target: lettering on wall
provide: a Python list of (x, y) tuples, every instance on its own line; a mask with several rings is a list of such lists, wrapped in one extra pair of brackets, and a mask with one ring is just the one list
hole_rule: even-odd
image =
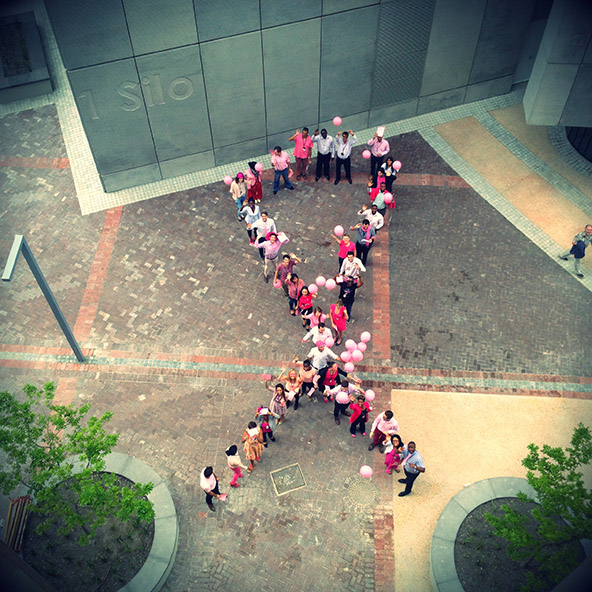
[[(166, 104), (167, 100), (182, 101), (190, 97), (194, 92), (194, 85), (190, 78), (182, 76), (174, 79), (164, 89), (160, 74), (156, 73), (143, 78), (139, 84), (133, 81), (124, 81), (117, 87), (117, 94), (124, 99), (118, 107), (122, 110), (128, 112), (134, 112), (144, 104), (148, 108)], [(81, 108), (86, 108), (91, 119), (100, 120), (100, 110), (97, 106), (91, 90), (85, 90), (77, 94), (78, 103)]]

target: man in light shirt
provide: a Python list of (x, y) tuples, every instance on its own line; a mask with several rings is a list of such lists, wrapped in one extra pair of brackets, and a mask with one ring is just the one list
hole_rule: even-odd
[(307, 174), (308, 166), (312, 161), (311, 156), (313, 144), (313, 141), (309, 135), (309, 131), (307, 127), (304, 127), (302, 131), (298, 130), (288, 140), (296, 142), (293, 154), (296, 161), (296, 179), (300, 180), (301, 177), (307, 179)]
[(348, 252), (347, 256), (344, 260), (340, 269), (340, 275), (346, 276), (350, 276), (354, 278), (360, 277), (360, 273), (366, 271), (365, 266), (359, 258), (355, 257), (353, 252)]
[(315, 182), (319, 180), (322, 174), (327, 178), (325, 179), (330, 180), (330, 162), (335, 156), (335, 142), (333, 137), (327, 134), (327, 130), (323, 128), (319, 136), (318, 129), (315, 130), (312, 140), (316, 143), (318, 151), (316, 169), (316, 175)]
[(319, 340), (325, 342), (328, 338), (332, 337), (332, 333), (326, 326), (324, 322), (320, 322), (317, 326), (311, 328), (304, 336), (301, 341), (304, 343), (312, 337), (312, 342), (316, 344)]
[(387, 436), (395, 435), (399, 430), (399, 425), (391, 410), (387, 410), (377, 416), (372, 425), (370, 436), (372, 438), (372, 442), (368, 449), (369, 451), (373, 450), (378, 444), (381, 453), (383, 453), (385, 448), (383, 443)]
[(357, 214), (370, 222), (370, 226), (376, 231), (383, 227), (384, 223), (384, 218), (382, 214), (378, 211), (378, 206), (374, 203), (371, 208), (364, 204), (361, 209)]
[(287, 152), (283, 151), (280, 146), (275, 146), (271, 159), (271, 163), (274, 169), (274, 175), (273, 192), (275, 196), (279, 189), (280, 177), (283, 177), (285, 188), (292, 190), (294, 189), (289, 179), (289, 170), (290, 158)]
[(353, 145), (358, 141), (352, 129), (346, 132), (338, 132), (336, 140), (336, 178), (334, 182), (335, 186), (339, 183), (341, 176), (341, 168), (344, 166), (346, 177), (351, 185), (352, 182), (351, 175), (351, 153)]
[[(260, 218), (251, 224), (247, 224), (247, 229), (255, 229), (256, 235), (255, 244), (260, 244), (266, 240), (266, 236), (270, 233), (277, 233), (276, 225), (273, 218), (269, 217), (267, 211), (263, 211)], [(262, 260), (264, 260), (265, 254), (263, 248), (259, 248), (259, 253)]]
[(338, 356), (329, 348), (326, 345), (324, 341), (319, 340), (313, 348), (308, 352), (307, 357), (311, 362), (312, 366), (319, 371), (326, 367), (329, 360), (337, 360)]
[(405, 479), (399, 479), (398, 481), (405, 484), (406, 486), (404, 491), (399, 493), (398, 496), (401, 497), (408, 495), (411, 491), (415, 480), (420, 474), (425, 472), (425, 467), (423, 459), (419, 452), (417, 451), (415, 442), (411, 441), (410, 440), (404, 453), (403, 466), (405, 474)]
[[(372, 139), (368, 143), (371, 148), (371, 156), (370, 160), (371, 168), (371, 174), (375, 179), (377, 171), (381, 166), (385, 155), (389, 152), (390, 148), (388, 141), (381, 136), (379, 136), (377, 131)], [(379, 129), (383, 131), (384, 127)]]

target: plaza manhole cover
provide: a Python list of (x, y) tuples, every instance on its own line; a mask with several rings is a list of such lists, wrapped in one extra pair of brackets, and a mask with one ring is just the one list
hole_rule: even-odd
[(301, 488), (305, 487), (306, 483), (303, 475), (298, 463), (270, 472), (271, 479), (275, 489), (276, 495), (280, 496)]
[(379, 501), (380, 495), (377, 485), (371, 480), (359, 477), (357, 477), (349, 482), (348, 488), (348, 496), (350, 500), (354, 505), (368, 507), (377, 505)]

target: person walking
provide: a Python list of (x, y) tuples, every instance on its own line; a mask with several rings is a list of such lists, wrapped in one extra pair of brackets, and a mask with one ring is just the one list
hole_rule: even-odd
[(302, 176), (305, 180), (307, 177), (308, 166), (313, 162), (311, 156), (313, 145), (313, 141), (309, 134), (309, 129), (305, 126), (301, 133), (299, 129), (288, 140), (296, 142), (293, 154), (296, 161), (296, 179), (300, 180)]
[(416, 449), (416, 442), (410, 441), (404, 454), (403, 466), (405, 475), (405, 479), (399, 479), (399, 482), (406, 485), (405, 490), (399, 493), (398, 496), (401, 497), (408, 495), (411, 491), (414, 483), (419, 474), (425, 472), (425, 467), (423, 459), (420, 453)]
[(362, 433), (362, 436), (366, 436), (366, 424), (368, 420), (368, 416), (372, 409), (370, 405), (366, 400), (364, 395), (358, 395), (355, 401), (351, 402), (349, 406), (352, 413), (349, 420), (350, 428), (350, 434), (354, 439), (358, 430)]
[(255, 467), (254, 461), (261, 462), (261, 454), (264, 448), (263, 443), (263, 437), (261, 429), (256, 422), (252, 421), (248, 423), (248, 427), (244, 430), (241, 441), (244, 445), (245, 456), (249, 462), (247, 469), (251, 473)]
[(335, 345), (340, 345), (342, 340), (343, 335), (346, 330), (349, 317), (346, 309), (341, 300), (340, 300), (330, 306), (330, 316), (331, 324), (335, 333)]
[(243, 205), (241, 209), (241, 215), (245, 220), (247, 227), (247, 231), (250, 243), (252, 246), (255, 242), (256, 232), (252, 227), (253, 224), (258, 221), (261, 217), (260, 210), (259, 206), (255, 204), (254, 198), (248, 198), (247, 204)]
[(340, 291), (339, 298), (343, 303), (346, 309), (349, 321), (353, 322), (352, 313), (352, 309), (357, 288), (360, 287), (361, 279), (350, 276), (345, 276), (343, 281), (340, 286)]
[(387, 410), (375, 417), (370, 433), (370, 438), (372, 438), (372, 442), (368, 448), (369, 451), (373, 450), (376, 446), (379, 446), (380, 452), (384, 454), (385, 448), (383, 443), (387, 436), (393, 435), (399, 431), (399, 425), (391, 410)]
[[(269, 216), (267, 211), (262, 211), (260, 214), (260, 218), (251, 224), (247, 223), (247, 229), (251, 229), (255, 231), (255, 242), (259, 244), (265, 241), (270, 233), (277, 233), (277, 231), (274, 219)], [(263, 261), (265, 258), (265, 253), (263, 248), (258, 245), (260, 257)]]
[[(342, 414), (348, 417), (352, 416), (352, 412), (348, 410), (349, 405), (356, 400), (353, 394), (357, 389), (346, 380), (342, 380), (341, 382), (329, 391), (334, 402), (334, 412), (333, 412), (335, 424), (340, 425), (340, 420), (339, 415)], [(339, 402), (337, 398), (340, 392), (347, 396), (347, 401), (344, 403)]]
[(571, 249), (558, 257), (566, 262), (571, 255), (574, 255), (574, 272), (577, 277), (582, 278), (584, 277), (580, 266), (581, 262), (585, 255), (585, 250), (592, 240), (592, 225), (588, 224), (583, 231), (574, 236)]
[(245, 181), (243, 172), (238, 172), (235, 178), (232, 182), (229, 190), (235, 202), (237, 209), (237, 219), (241, 220), (241, 211), (242, 207), (247, 195), (247, 187)]
[(393, 184), (397, 177), (398, 170), (393, 167), (394, 161), (390, 156), (386, 158), (386, 162), (381, 165), (381, 170), (384, 172), (386, 185), (386, 190), (390, 193), (392, 193), (392, 188)]
[(269, 239), (257, 244), (253, 244), (254, 247), (261, 248), (264, 250), (264, 269), (263, 271), (265, 284), (269, 282), (269, 268), (273, 269), (275, 276), (275, 271), (277, 264), (277, 260), (279, 252), (284, 244), (290, 241), (284, 234), (281, 241), (278, 237), (278, 233), (273, 232), (269, 234)]
[(234, 488), (239, 488), (238, 479), (243, 477), (241, 469), (247, 469), (247, 466), (243, 465), (239, 455), (238, 454), (238, 449), (236, 445), (232, 445), (226, 449), (225, 453), (227, 456), (227, 464), (229, 468), (233, 471), (233, 476), (230, 482), (230, 486)]
[(390, 150), (389, 142), (383, 138), (384, 131), (384, 127), (379, 127), (373, 137), (368, 143), (371, 148), (371, 156), (370, 161), (371, 169), (370, 171), (372, 176), (375, 177), (377, 172), (380, 168), (382, 166), (384, 157)]
[(206, 502), (210, 510), (214, 512), (216, 511), (213, 502), (213, 498), (221, 499), (221, 496), (227, 494), (221, 494), (219, 490), (219, 481), (211, 466), (207, 466), (202, 471), (200, 475), (200, 485), (206, 496)]
[[(311, 327), (309, 331), (304, 335), (301, 341), (304, 343), (310, 339), (312, 339), (312, 343), (317, 343), (318, 341), (322, 341), (326, 343), (327, 339), (332, 338), (332, 334), (330, 330), (326, 327), (325, 322), (320, 322), (318, 325)], [(309, 317), (309, 319), (313, 317)]]
[(345, 168), (345, 174), (347, 179), (350, 184), (352, 183), (351, 172), (351, 153), (353, 145), (358, 141), (352, 129), (345, 132), (338, 132), (336, 140), (336, 177), (334, 183), (336, 185), (340, 182), (341, 176), (341, 168)]
[(255, 418), (259, 423), (262, 432), (263, 444), (266, 449), (268, 447), (267, 438), (274, 443), (277, 439), (274, 437), (273, 428), (276, 420), (280, 418), (280, 416), (274, 413), (267, 407), (259, 407), (255, 415)]
[(280, 281), (286, 297), (289, 297), (289, 281), (295, 265), (302, 261), (293, 253), (283, 255), (282, 260), (277, 267), (274, 275), (273, 282)]
[[(312, 314), (304, 315), (302, 316), (308, 321), (309, 329), (309, 333), (302, 339), (303, 343), (311, 336), (310, 331), (320, 326), (320, 324), (325, 322), (327, 315), (323, 313), (322, 307), (316, 306), (313, 309)], [(312, 343), (316, 343), (317, 339), (313, 339)], [(324, 335), (321, 339), (325, 340)]]
[(273, 193), (276, 195), (279, 189), (280, 178), (283, 178), (285, 187), (290, 190), (293, 190), (294, 188), (289, 179), (289, 172), (290, 158), (287, 152), (283, 151), (280, 146), (276, 146), (272, 154), (271, 161), (274, 171)]
[(278, 425), (280, 425), (284, 422), (287, 405), (287, 400), (284, 385), (279, 382), (273, 387), (271, 387), (268, 380), (265, 380), (265, 387), (274, 394), (273, 395), (269, 405), (269, 408), (273, 414), (279, 416), (279, 420)]
[(338, 259), (339, 263), (338, 270), (340, 270), (344, 260), (349, 252), (355, 253), (355, 243), (353, 243), (348, 235), (344, 235), (340, 238), (333, 234), (331, 234), (332, 238), (337, 242), (339, 246)]
[(341, 266), (339, 273), (339, 275), (346, 276), (350, 276), (356, 278), (361, 278), (361, 272), (365, 272), (366, 268), (362, 262), (358, 257), (355, 257), (353, 252), (348, 252), (346, 257)]
[(378, 205), (374, 202), (370, 208), (364, 203), (357, 215), (369, 220), (371, 226), (376, 232), (384, 226), (384, 217), (378, 210)]
[(368, 255), (376, 236), (376, 231), (372, 228), (368, 219), (365, 219), (352, 228), (352, 230), (358, 229), (358, 237), (356, 243), (356, 256), (362, 263), (364, 267), (366, 266)]
[(333, 137), (327, 134), (327, 130), (323, 128), (319, 134), (318, 129), (315, 130), (312, 140), (317, 146), (317, 152), (316, 175), (315, 180), (317, 183), (321, 176), (321, 174), (325, 176), (328, 181), (330, 181), (330, 162), (335, 156), (335, 142)]

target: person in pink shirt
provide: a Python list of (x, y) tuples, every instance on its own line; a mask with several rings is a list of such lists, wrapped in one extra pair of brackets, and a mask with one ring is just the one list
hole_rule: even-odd
[(312, 163), (311, 152), (312, 154), (313, 140), (309, 135), (309, 131), (307, 127), (304, 127), (302, 131), (298, 130), (288, 140), (296, 142), (293, 154), (296, 161), (296, 179), (299, 181), (301, 177), (305, 179), (307, 178), (308, 165)]
[(285, 187), (293, 191), (294, 188), (289, 179), (289, 170), (290, 158), (287, 152), (283, 151), (280, 146), (275, 146), (271, 159), (271, 163), (274, 169), (273, 193), (276, 195), (279, 189), (280, 177), (283, 177)]
[(377, 416), (372, 425), (370, 436), (372, 438), (372, 442), (368, 449), (370, 451), (378, 445), (381, 453), (383, 453), (385, 449), (383, 442), (389, 436), (396, 434), (399, 430), (399, 425), (391, 410), (387, 410)]
[(375, 178), (377, 171), (381, 167), (385, 155), (389, 152), (390, 148), (389, 142), (380, 135), (378, 133), (379, 130), (384, 132), (384, 126), (377, 131), (372, 139), (368, 143), (371, 148), (371, 174), (373, 178)]
[(272, 232), (268, 235), (268, 239), (260, 243), (253, 243), (251, 246), (258, 248), (263, 249), (264, 253), (264, 269), (263, 271), (265, 283), (268, 283), (269, 279), (268, 269), (271, 268), (275, 272), (277, 265), (277, 260), (279, 252), (282, 247), (282, 244), (289, 242), (289, 238), (282, 234), (281, 240), (276, 232)]
[(340, 270), (344, 260), (345, 260), (349, 252), (355, 253), (356, 249), (355, 243), (353, 243), (348, 235), (344, 235), (340, 238), (333, 234), (331, 234), (334, 240), (339, 244), (339, 248), (338, 257), (339, 263), (338, 270)]

